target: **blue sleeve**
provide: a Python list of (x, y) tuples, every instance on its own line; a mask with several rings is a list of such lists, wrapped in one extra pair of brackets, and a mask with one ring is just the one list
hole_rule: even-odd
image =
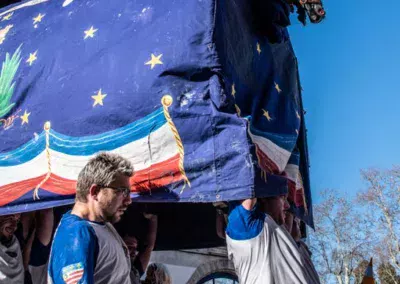
[(96, 235), (92, 227), (89, 224), (81, 222), (84, 224), (75, 224), (65, 227), (60, 227), (57, 232), (53, 243), (48, 271), (49, 271), (49, 276), (54, 284), (76, 283), (85, 284), (94, 284), (94, 270), (99, 249)]
[(228, 218), (228, 222), (226, 232), (228, 236), (232, 239), (237, 240), (247, 240), (255, 237), (259, 235), (263, 228), (266, 214), (258, 210), (257, 205), (251, 210), (246, 210), (241, 204), (241, 202), (232, 202), (228, 205), (230, 206), (230, 210)]

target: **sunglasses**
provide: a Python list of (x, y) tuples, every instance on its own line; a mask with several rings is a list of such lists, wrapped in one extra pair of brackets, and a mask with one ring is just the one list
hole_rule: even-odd
[(97, 185), (100, 187), (105, 188), (109, 188), (114, 190), (115, 192), (122, 193), (123, 197), (125, 198), (129, 196), (130, 194), (130, 188), (124, 187), (116, 187), (101, 185)]

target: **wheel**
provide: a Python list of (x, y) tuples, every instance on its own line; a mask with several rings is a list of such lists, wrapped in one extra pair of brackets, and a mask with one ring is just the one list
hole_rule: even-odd
[(237, 284), (239, 283), (234, 268), (233, 263), (227, 259), (217, 260), (208, 262), (201, 265), (197, 268), (188, 281), (187, 284)]

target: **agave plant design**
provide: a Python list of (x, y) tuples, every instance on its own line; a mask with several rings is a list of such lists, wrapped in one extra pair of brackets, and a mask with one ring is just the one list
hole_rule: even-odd
[(20, 64), (21, 60), (21, 46), (19, 46), (14, 53), (10, 59), (10, 53), (6, 53), (6, 57), (4, 63), (3, 61), (0, 77), (0, 118), (1, 118), (8, 114), (14, 105), (16, 103), (11, 103), (10, 101), (15, 89), (15, 82), (13, 82), (16, 73)]

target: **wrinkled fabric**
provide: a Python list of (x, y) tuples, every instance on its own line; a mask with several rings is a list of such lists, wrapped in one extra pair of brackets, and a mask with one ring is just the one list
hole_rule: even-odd
[(19, 243), (16, 237), (14, 236), (9, 247), (5, 247), (4, 245), (0, 243), (0, 283), (7, 284), (20, 284), (24, 282), (24, 270), (21, 251)]
[(320, 279), (317, 271), (316, 270), (311, 258), (310, 252), (306, 244), (302, 241), (301, 240), (298, 244), (299, 249), (300, 253), (303, 258), (305, 264), (305, 268), (307, 269), (309, 274), (312, 278), (314, 283), (320, 283)]
[[(100, 151), (110, 151), (122, 154), (134, 164), (136, 173), (132, 178), (132, 198), (145, 202), (215, 202), (276, 195), (291, 188), (290, 198), (307, 218), (302, 218), (312, 225), (311, 201), (307, 182), (303, 187), (303, 177), (308, 178), (303, 168), (308, 165), (304, 143), (297, 142), (305, 139), (302, 107), (297, 78), (297, 69), (287, 30), (289, 9), (283, 1), (208, 0), (202, 1), (134, 1), (70, 0), (59, 1), (30, 0), (0, 9), (0, 52), (4, 71), (0, 77), (0, 170), (0, 214), (29, 211), (73, 203), (78, 173), (91, 156)], [(283, 45), (276, 48), (271, 43)]]
[(285, 228), (278, 226), (272, 218), (268, 215), (259, 211), (257, 207), (252, 210), (246, 210), (239, 202), (232, 210), (229, 215), (226, 236), (228, 256), (233, 262), (239, 279), (239, 283), (254, 284), (297, 283), (306, 283), (308, 284), (317, 283), (309, 273), (305, 267), (306, 263), (304, 262), (296, 244)]

